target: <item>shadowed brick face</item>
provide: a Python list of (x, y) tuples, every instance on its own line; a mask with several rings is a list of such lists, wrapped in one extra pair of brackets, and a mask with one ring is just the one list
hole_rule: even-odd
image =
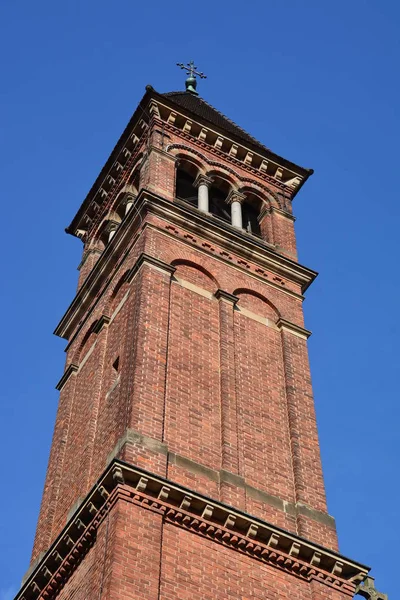
[[(201, 494), (329, 549), (337, 550), (335, 524), (327, 513), (312, 392), (302, 308), (303, 290), (313, 279), (297, 262), (290, 194), (253, 170), (189, 136), (154, 117), (147, 129), (147, 149), (140, 160), (140, 186), (135, 207), (124, 216), (117, 205), (118, 195), (107, 210), (123, 216), (114, 236), (105, 245), (101, 221), (86, 237), (77, 298), (59, 327), (68, 341), (66, 371), (61, 381), (59, 406), (32, 559), (40, 557), (63, 532), (69, 519), (114, 458), (167, 480), (166, 485), (183, 485), (189, 494)], [(140, 504), (120, 498), (110, 503), (98, 525), (96, 537), (54, 596), (67, 600), (112, 599), (170, 600), (257, 599), (341, 600), (352, 596), (352, 586), (337, 589), (311, 576), (307, 579), (231, 546), (188, 529), (180, 522), (169, 522), (157, 503)], [(230, 177), (267, 190), (260, 215), (261, 240), (175, 199), (176, 162), (184, 155), (172, 149), (176, 144), (192, 150), (196, 168), (215, 177), (218, 168)], [(274, 203), (273, 198), (281, 198), (285, 208)]]

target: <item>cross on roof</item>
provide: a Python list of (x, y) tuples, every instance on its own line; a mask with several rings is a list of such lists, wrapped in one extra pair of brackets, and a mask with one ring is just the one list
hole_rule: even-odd
[(198, 72), (193, 60), (185, 65), (182, 63), (177, 63), (177, 67), (178, 66), (186, 71), (189, 77), (185, 80), (186, 91), (196, 95), (199, 93), (196, 90), (197, 86), (197, 82), (196, 78), (197, 76), (204, 80), (207, 76), (202, 72)]

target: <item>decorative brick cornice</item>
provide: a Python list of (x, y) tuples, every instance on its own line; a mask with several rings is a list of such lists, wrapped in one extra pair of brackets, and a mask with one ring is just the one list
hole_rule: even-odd
[(281, 330), (287, 331), (296, 336), (306, 340), (310, 337), (312, 332), (299, 326), (284, 319), (280, 318), (277, 322), (277, 327)]
[(114, 460), (89, 493), (22, 587), (15, 600), (35, 600), (39, 597), (48, 600), (54, 598), (94, 543), (99, 525), (117, 501), (126, 501), (163, 515), (163, 520), (220, 544), (307, 581), (315, 579), (350, 596), (354, 593), (356, 585), (365, 580), (369, 571), (368, 567), (270, 524), (208, 497), (195, 492), (183, 486), (118, 460)]
[(72, 374), (76, 373), (78, 371), (79, 367), (79, 366), (73, 363), (71, 363), (67, 368), (59, 381), (56, 385), (56, 389), (60, 392)]
[(243, 258), (254, 261), (258, 266), (270, 269), (275, 273), (298, 283), (304, 292), (318, 274), (277, 252), (273, 246), (262, 240), (241, 231), (218, 219), (212, 219), (183, 202), (176, 200), (172, 203), (152, 192), (142, 189), (137, 198), (135, 211), (129, 211), (118, 228), (111, 243), (106, 247), (80, 288), (56, 329), (54, 333), (71, 341), (71, 334), (82, 325), (80, 319), (84, 313), (88, 318), (88, 306), (93, 307), (112, 279), (112, 274), (122, 263), (127, 255), (126, 247), (132, 247), (140, 230), (136, 229), (140, 222), (144, 228), (143, 217), (148, 212), (159, 216), (165, 220), (167, 227), (172, 227), (172, 223), (182, 226), (186, 232), (204, 236), (204, 231), (207, 231), (206, 239), (218, 244), (229, 252), (233, 252), (240, 256), (239, 267)]
[[(173, 150), (182, 150), (198, 156), (203, 161), (205, 165), (214, 169), (221, 169), (230, 173), (241, 183), (248, 183), (262, 189), (276, 201), (279, 207), (284, 208), (282, 200), (282, 196), (272, 190), (258, 181), (250, 178), (243, 178), (233, 169), (228, 166), (225, 162), (223, 163), (210, 160), (203, 154), (191, 146), (175, 143), (167, 146), (167, 151), (169, 152)], [(230, 157), (223, 155), (224, 161), (229, 160), (241, 168), (245, 168), (256, 175), (255, 169), (251, 169), (239, 161)], [(267, 177), (267, 181), (270, 181), (269, 177), (262, 175), (263, 178)], [(273, 180), (273, 184), (276, 185), (276, 180)], [(217, 152), (218, 156), (222, 154)], [(259, 173), (257, 173), (257, 177), (259, 177)]]
[[(187, 140), (191, 145), (202, 149), (215, 155), (224, 161), (224, 168), (230, 170), (227, 164), (231, 163), (232, 165), (249, 172), (258, 179), (261, 179), (278, 189), (283, 193), (290, 193), (291, 199), (295, 194), (295, 190), (291, 191), (284, 183), (269, 175), (222, 151), (217, 149), (203, 141), (193, 137), (190, 133), (186, 133), (172, 125), (165, 124), (165, 127), (174, 133), (179, 135), (183, 140)], [(167, 147), (167, 151), (175, 147), (186, 146), (183, 144), (174, 143)], [(214, 166), (221, 164), (207, 159), (207, 164)], [(191, 151), (196, 152), (192, 146)]]

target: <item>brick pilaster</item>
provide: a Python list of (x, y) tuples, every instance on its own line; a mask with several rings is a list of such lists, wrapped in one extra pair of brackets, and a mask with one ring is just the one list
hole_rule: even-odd
[[(294, 479), (296, 504), (306, 506), (326, 514), (325, 489), (323, 479), (313, 397), (311, 383), (306, 339), (282, 327), (281, 333), (285, 374), (290, 438)], [(315, 530), (311, 531), (305, 524), (308, 519), (300, 514), (297, 518), (298, 533), (320, 542), (319, 530), (322, 529), (326, 535), (324, 527), (315, 523)], [(330, 543), (334, 548), (337, 544), (336, 533), (332, 528)]]
[[(238, 297), (218, 289), (215, 295), (219, 300), (220, 326), (220, 359), (221, 409), (221, 435), (222, 447), (221, 466), (223, 470), (239, 475), (240, 471), (238, 439), (238, 424), (235, 371), (234, 313), (233, 313)], [(236, 486), (228, 481), (221, 481), (220, 487), (221, 491), (221, 499), (245, 509), (245, 497), (243, 489), (239, 490)]]
[[(170, 290), (171, 273), (173, 268), (166, 266), (151, 266), (144, 262), (137, 272), (134, 283), (136, 291), (130, 305), (130, 321), (128, 334), (127, 361), (125, 372), (126, 377), (121, 382), (121, 392), (127, 401), (127, 416), (126, 427), (156, 440), (162, 441), (164, 433), (165, 396)], [(141, 460), (150, 461), (147, 466), (158, 472), (165, 472), (165, 457), (154, 456), (154, 465), (148, 456), (136, 456), (137, 449), (132, 448), (125, 451), (125, 458), (142, 465)]]

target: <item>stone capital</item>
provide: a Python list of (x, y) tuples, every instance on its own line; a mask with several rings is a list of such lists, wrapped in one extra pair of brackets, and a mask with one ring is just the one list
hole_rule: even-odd
[(217, 299), (220, 300), (230, 303), (235, 306), (237, 303), (239, 299), (238, 297), (221, 289), (218, 289), (214, 294)]
[(172, 265), (149, 255), (143, 252), (138, 258), (135, 264), (130, 271), (126, 281), (131, 282), (138, 272), (143, 265), (147, 265), (154, 268), (158, 271), (171, 275), (175, 272), (176, 268)]
[(199, 173), (201, 174), (198, 174), (193, 184), (194, 187), (199, 187), (200, 185), (204, 185), (208, 188), (212, 185), (213, 181), (214, 180), (206, 175)]
[(131, 203), (135, 202), (137, 196), (132, 192), (130, 191), (127, 192), (126, 191), (120, 202), (121, 205), (124, 206), (129, 203)]
[(65, 384), (72, 374), (76, 373), (78, 370), (78, 365), (74, 363), (70, 363), (68, 367), (66, 369), (63, 375), (59, 381), (56, 386), (56, 388), (59, 392), (63, 388)]
[(108, 315), (104, 315), (104, 313), (98, 320), (94, 328), (93, 327), (93, 332), (97, 334), (102, 330), (104, 326), (108, 325), (110, 321), (110, 317)]
[(116, 231), (120, 223), (113, 219), (109, 219), (106, 223), (104, 230), (106, 233), (110, 233)]
[(227, 204), (232, 204), (233, 202), (237, 202), (241, 204), (242, 204), (246, 197), (245, 194), (242, 193), (236, 190), (231, 190), (228, 195), (225, 201), (226, 201)]
[(288, 332), (302, 339), (307, 340), (311, 335), (310, 331), (293, 323), (281, 318), (280, 317), (276, 324), (279, 330)]

